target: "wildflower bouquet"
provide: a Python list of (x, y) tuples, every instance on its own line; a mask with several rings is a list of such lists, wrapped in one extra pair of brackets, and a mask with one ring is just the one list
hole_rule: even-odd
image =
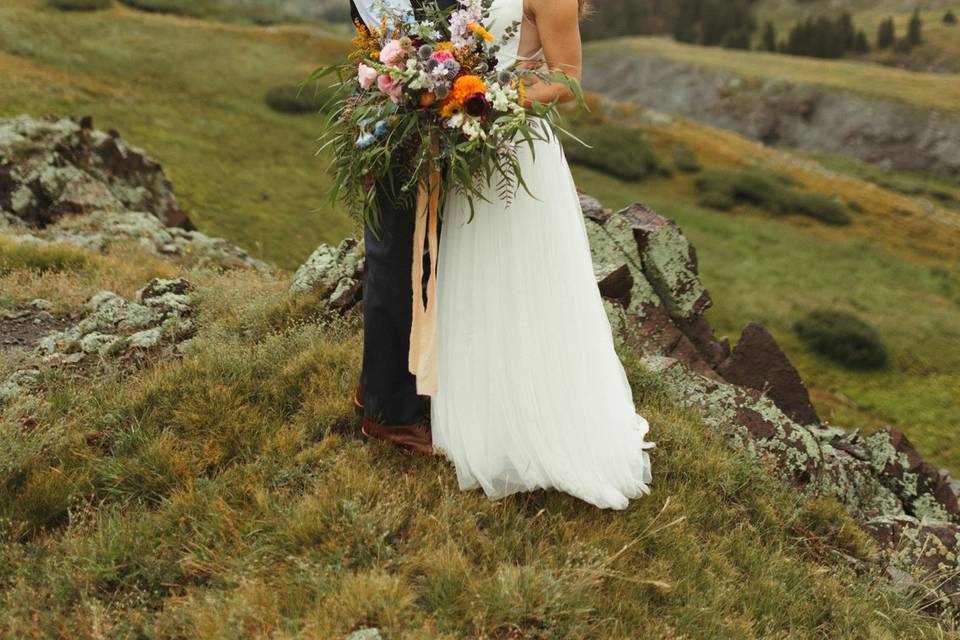
[[(363, 217), (371, 229), (378, 230), (378, 206), (376, 184), (380, 184), (392, 202), (411, 204), (416, 197), (423, 198), (423, 185), (464, 194), (471, 203), (484, 198), (488, 185), (496, 185), (497, 196), (506, 203), (525, 185), (518, 159), (518, 146), (547, 139), (549, 133), (542, 121), (556, 121), (556, 104), (525, 104), (524, 85), (533, 78), (566, 84), (583, 101), (578, 83), (561, 73), (551, 73), (514, 64), (501, 71), (498, 57), (505, 42), (518, 35), (519, 22), (509, 26), (500, 43), (483, 26), (489, 19), (492, 0), (459, 0), (459, 5), (447, 10), (429, 4), (414, 15), (381, 5), (383, 20), (376, 28), (357, 23), (355, 49), (346, 62), (317, 70), (310, 78), (311, 82), (336, 73), (340, 97), (325, 124), (324, 147), (332, 150), (334, 181), (332, 196)], [(435, 179), (441, 168), (447, 178), (441, 183)]]

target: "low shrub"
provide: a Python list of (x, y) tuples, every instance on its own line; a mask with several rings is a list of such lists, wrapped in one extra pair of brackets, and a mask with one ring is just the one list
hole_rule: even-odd
[(283, 85), (269, 89), (265, 97), (265, 101), (270, 108), (278, 112), (292, 114), (316, 113), (330, 106), (336, 93), (335, 89), (321, 86), (309, 87), (301, 87), (297, 85)]
[(695, 153), (686, 147), (678, 147), (674, 152), (673, 162), (676, 169), (684, 173), (698, 173), (702, 170), (702, 166), (699, 161)]
[(52, 7), (64, 11), (92, 11), (110, 8), (112, 0), (47, 0), (47, 4)]
[(606, 124), (600, 125), (590, 124), (573, 127), (572, 133), (590, 146), (589, 148), (574, 140), (567, 140), (564, 146), (567, 157), (571, 163), (597, 170), (627, 181), (639, 181), (655, 175), (670, 175), (671, 171), (660, 159), (644, 138), (642, 132), (633, 128)]
[(701, 206), (722, 210), (729, 210), (737, 204), (752, 204), (774, 214), (795, 214), (807, 216), (831, 225), (841, 226), (850, 224), (852, 220), (846, 208), (842, 203), (822, 194), (798, 191), (791, 180), (786, 177), (756, 169), (719, 169), (703, 173), (697, 180)]
[(794, 327), (796, 333), (809, 349), (851, 369), (872, 370), (884, 368), (888, 361), (887, 351), (877, 330), (860, 318), (847, 312), (828, 310), (815, 310), (797, 322)]

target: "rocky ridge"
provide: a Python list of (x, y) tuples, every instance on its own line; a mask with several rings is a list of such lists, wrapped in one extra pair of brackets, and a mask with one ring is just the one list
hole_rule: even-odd
[(18, 241), (37, 243), (65, 243), (104, 253), (119, 244), (133, 244), (154, 254), (190, 264), (215, 268), (249, 268), (267, 271), (269, 266), (224, 240), (210, 237), (196, 230), (187, 213), (179, 206), (172, 187), (161, 166), (143, 151), (127, 144), (116, 131), (105, 132), (94, 129), (91, 118), (77, 120), (65, 118), (38, 119), (23, 116), (18, 118), (0, 120), (0, 230)]
[[(902, 432), (890, 428), (868, 435), (821, 422), (800, 376), (771, 334), (758, 323), (747, 323), (735, 347), (716, 336), (705, 315), (713, 302), (699, 277), (696, 251), (676, 224), (640, 204), (612, 213), (588, 195), (581, 198), (594, 259), (595, 273), (614, 332), (622, 346), (639, 354), (648, 370), (656, 373), (672, 398), (681, 404), (699, 410), (708, 426), (729, 439), (730, 447), (748, 451), (787, 482), (813, 495), (837, 498), (886, 552), (888, 574), (901, 586), (919, 589), (932, 604), (960, 611), (960, 483), (924, 460)], [(292, 292), (319, 291), (329, 308), (345, 314), (361, 302), (362, 246), (350, 239), (337, 248), (322, 246), (300, 270)]]

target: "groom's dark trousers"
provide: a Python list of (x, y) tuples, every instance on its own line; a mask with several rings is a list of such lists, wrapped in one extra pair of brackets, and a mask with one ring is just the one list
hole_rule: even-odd
[[(400, 207), (389, 197), (387, 190), (377, 185), (381, 229), (375, 235), (369, 228), (365, 230), (366, 267), (363, 291), (364, 319), (364, 349), (362, 374), (364, 418), (385, 426), (401, 426), (417, 424), (425, 418), (425, 403), (417, 394), (415, 377), (409, 372), (408, 360), (413, 301), (412, 272), (415, 213), (412, 209)], [(360, 19), (352, 0), (351, 7), (354, 20)], [(440, 0), (441, 7), (451, 4), (456, 0)], [(424, 3), (413, 0), (414, 8)]]

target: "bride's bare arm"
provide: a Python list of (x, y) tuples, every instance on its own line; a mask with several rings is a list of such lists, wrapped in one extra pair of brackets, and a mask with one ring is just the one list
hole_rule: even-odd
[[(539, 33), (548, 67), (552, 71), (562, 71), (570, 77), (580, 80), (582, 75), (582, 47), (579, 23), (579, 0), (526, 0), (527, 11), (535, 21)], [(536, 82), (530, 86), (526, 94), (528, 102), (549, 103), (555, 101), (565, 102), (575, 99), (574, 95), (566, 85), (544, 82)]]

